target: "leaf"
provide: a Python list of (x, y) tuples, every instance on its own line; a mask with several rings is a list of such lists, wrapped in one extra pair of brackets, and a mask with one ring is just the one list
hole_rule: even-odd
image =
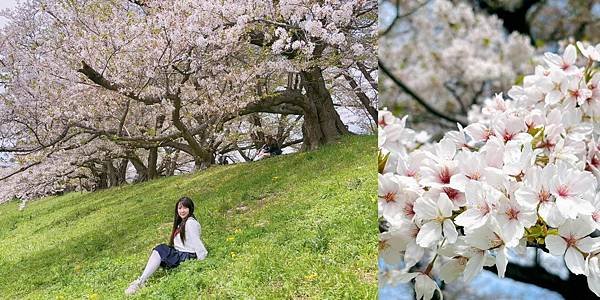
[(384, 155), (382, 154), (381, 149), (378, 154), (378, 171), (381, 175), (382, 174), (384, 169), (385, 169), (386, 164), (389, 157), (390, 153), (388, 153)]
[(545, 43), (545, 41), (541, 39), (535, 39), (535, 46), (536, 48), (540, 48), (544, 47)]
[(490, 38), (483, 38), (483, 45), (484, 47), (488, 47), (489, 46), (491, 41)]
[(525, 75), (523, 74), (519, 74), (515, 80), (515, 84), (513, 85), (521, 85), (523, 84)]

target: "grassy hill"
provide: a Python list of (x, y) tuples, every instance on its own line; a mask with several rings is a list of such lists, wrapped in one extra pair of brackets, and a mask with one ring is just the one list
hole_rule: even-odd
[(142, 272), (152, 248), (159, 243), (166, 243), (172, 224), (174, 204), (183, 195), (191, 197), (196, 205), (196, 214), (202, 226), (202, 238), (210, 253), (205, 261), (187, 261), (178, 268), (166, 271), (161, 268), (150, 279), (144, 288), (132, 298), (177, 299), (290, 299), (375, 299), (377, 294), (376, 273), (377, 269), (376, 146), (376, 136), (346, 138), (319, 151), (280, 156), (259, 162), (215, 167), (203, 172), (173, 177), (91, 193), (74, 193), (30, 202), (24, 211), (17, 211), (18, 203), (11, 202), (0, 205), (0, 299), (115, 299), (124, 298), (123, 290)]

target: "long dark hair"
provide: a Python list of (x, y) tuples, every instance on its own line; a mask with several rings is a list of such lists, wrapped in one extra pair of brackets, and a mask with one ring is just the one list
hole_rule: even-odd
[[(195, 219), (194, 212), (194, 203), (190, 198), (186, 197), (181, 197), (175, 205), (173, 226), (169, 243), (172, 247), (174, 244), (174, 240), (176, 229), (180, 228), (179, 232), (181, 237), (181, 241), (185, 243), (185, 225), (187, 220), (191, 217)], [(185, 207), (189, 208), (189, 212), (188, 216), (184, 219), (181, 218), (178, 213), (178, 207), (180, 203)]]

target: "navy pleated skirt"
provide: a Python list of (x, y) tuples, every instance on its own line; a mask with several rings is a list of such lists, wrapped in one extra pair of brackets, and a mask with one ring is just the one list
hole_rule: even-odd
[(161, 244), (152, 249), (157, 251), (161, 258), (161, 266), (168, 268), (173, 268), (178, 266), (182, 262), (189, 259), (195, 259), (197, 258), (195, 253), (184, 252), (176, 250), (176, 249), (165, 244)]

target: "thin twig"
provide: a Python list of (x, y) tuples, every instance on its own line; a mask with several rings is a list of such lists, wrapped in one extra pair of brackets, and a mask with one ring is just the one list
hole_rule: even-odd
[(430, 105), (422, 98), (413, 91), (408, 87), (387, 69), (383, 63), (379, 59), (378, 61), (379, 67), (383, 72), (388, 77), (399, 87), (406, 93), (414, 99), (420, 104), (429, 112), (434, 115), (454, 123), (458, 123), (463, 126), (467, 126), (466, 122), (444, 114), (436, 109)]

